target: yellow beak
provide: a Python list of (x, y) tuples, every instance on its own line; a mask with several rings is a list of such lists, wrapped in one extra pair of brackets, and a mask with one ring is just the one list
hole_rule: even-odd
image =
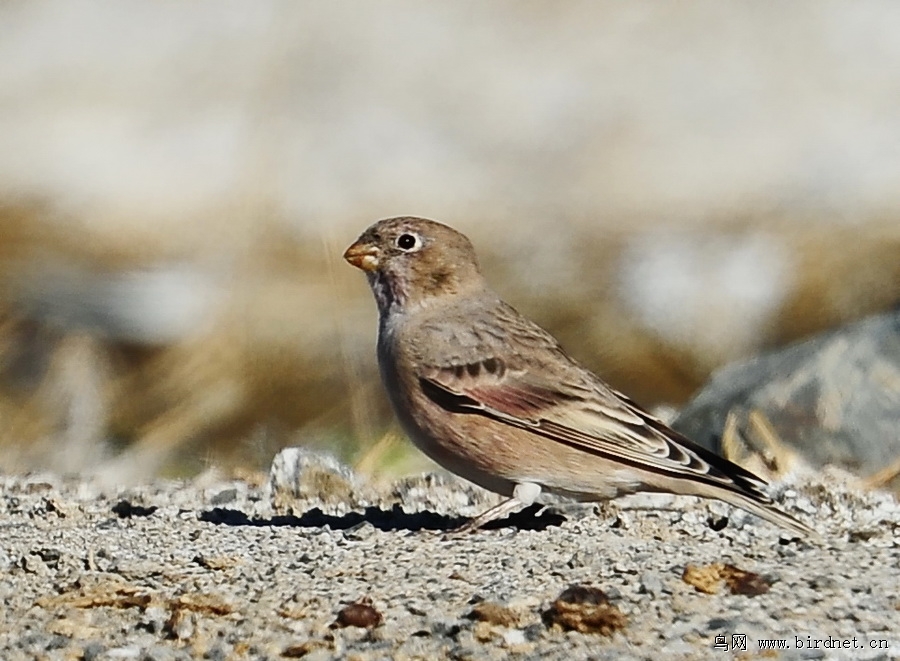
[(345, 252), (343, 256), (346, 261), (352, 265), (364, 271), (373, 271), (377, 269), (379, 265), (379, 249), (374, 245), (358, 242), (351, 245)]

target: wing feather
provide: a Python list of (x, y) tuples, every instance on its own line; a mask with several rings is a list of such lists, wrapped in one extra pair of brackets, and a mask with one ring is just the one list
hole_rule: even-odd
[(419, 379), (424, 392), (434, 401), (450, 411), (483, 415), (577, 449), (599, 455), (646, 470), (716, 485), (745, 495), (749, 493), (760, 502), (772, 502), (764, 490), (766, 483), (751, 473), (698, 445), (671, 429), (626, 397), (609, 388), (586, 370), (580, 369), (567, 382), (554, 384), (537, 381), (532, 371), (508, 369), (487, 370), (483, 367), (486, 360), (503, 366), (500, 358), (492, 357), (478, 362), (480, 367), (465, 365), (444, 365), (424, 370)]

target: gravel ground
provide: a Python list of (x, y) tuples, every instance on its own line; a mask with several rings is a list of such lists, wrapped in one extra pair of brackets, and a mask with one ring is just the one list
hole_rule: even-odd
[[(450, 477), (424, 476), (381, 487), (371, 486), (332, 462), (288, 453), (276, 463), (271, 480), (228, 480), (208, 474), (190, 483), (156, 482), (138, 488), (103, 490), (90, 481), (45, 475), (0, 476), (0, 657), (5, 661), (24, 659), (389, 659), (702, 659), (734, 657), (770, 659), (900, 659), (900, 506), (890, 494), (859, 491), (845, 475), (827, 470), (812, 481), (782, 490), (782, 505), (819, 529), (823, 542), (791, 540), (769, 525), (720, 503), (665, 496), (637, 497), (598, 507), (557, 503), (542, 512), (526, 512), (492, 529), (455, 537), (446, 532), (496, 498)], [(787, 643), (781, 651), (761, 650), (760, 645), (779, 638)]]

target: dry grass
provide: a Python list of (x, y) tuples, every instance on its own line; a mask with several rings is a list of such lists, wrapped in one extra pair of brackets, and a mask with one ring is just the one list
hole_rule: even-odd
[[(32, 306), (29, 296), (55, 286), (53, 279), (41, 280), (41, 269), (56, 263), (76, 264), (86, 276), (67, 290), (68, 304), (83, 299), (115, 310), (122, 300), (99, 300), (91, 284), (152, 264), (169, 263), (164, 241), (148, 243), (143, 255), (138, 241), (127, 251), (83, 241), (63, 223), (47, 221), (38, 207), (0, 210), (0, 360), (0, 469), (49, 466), (63, 471), (104, 470), (115, 480), (138, 478), (160, 470), (188, 474), (211, 464), (265, 466), (280, 446), (305, 442), (329, 449), (366, 472), (409, 470), (409, 445), (395, 432), (376, 372), (374, 359), (375, 311), (364, 281), (338, 258), (346, 240), (323, 234), (318, 242), (308, 242), (265, 224), (256, 235), (216, 246), (225, 253), (217, 263), (206, 253), (179, 256), (191, 269), (213, 273), (216, 295), (178, 336), (152, 342), (103, 328), (103, 317), (92, 326), (77, 318), (54, 318), (52, 305)], [(582, 276), (573, 281), (552, 264), (542, 270), (522, 255), (515, 243), (484, 242), (485, 270), (506, 299), (556, 333), (571, 352), (647, 405), (684, 401), (718, 364), (702, 343), (673, 342), (661, 329), (643, 326), (615, 290), (623, 250), (633, 233), (600, 237), (583, 226), (571, 225), (570, 252), (556, 257)], [(763, 230), (777, 237), (796, 265), (782, 305), (755, 341), (755, 350), (775, 345), (894, 304), (900, 287), (900, 233), (894, 224), (871, 222), (864, 231), (808, 226), (810, 230), (764, 218), (740, 225), (730, 222), (703, 228), (706, 234), (720, 233), (739, 243), (745, 234)], [(154, 309), (142, 309), (137, 318), (153, 318)], [(164, 297), (156, 302), (164, 311), (168, 303)], [(128, 243), (119, 235), (116, 247)]]

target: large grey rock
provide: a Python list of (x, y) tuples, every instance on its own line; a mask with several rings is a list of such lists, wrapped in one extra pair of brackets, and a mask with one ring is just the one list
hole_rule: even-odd
[(727, 455), (736, 453), (736, 445), (745, 444), (778, 472), (790, 468), (791, 461), (779, 462), (779, 456), (802, 460), (813, 468), (833, 463), (865, 477), (890, 466), (900, 458), (900, 310), (873, 317), (740, 364), (729, 365), (717, 372), (707, 386), (685, 407), (672, 426), (704, 446)]

